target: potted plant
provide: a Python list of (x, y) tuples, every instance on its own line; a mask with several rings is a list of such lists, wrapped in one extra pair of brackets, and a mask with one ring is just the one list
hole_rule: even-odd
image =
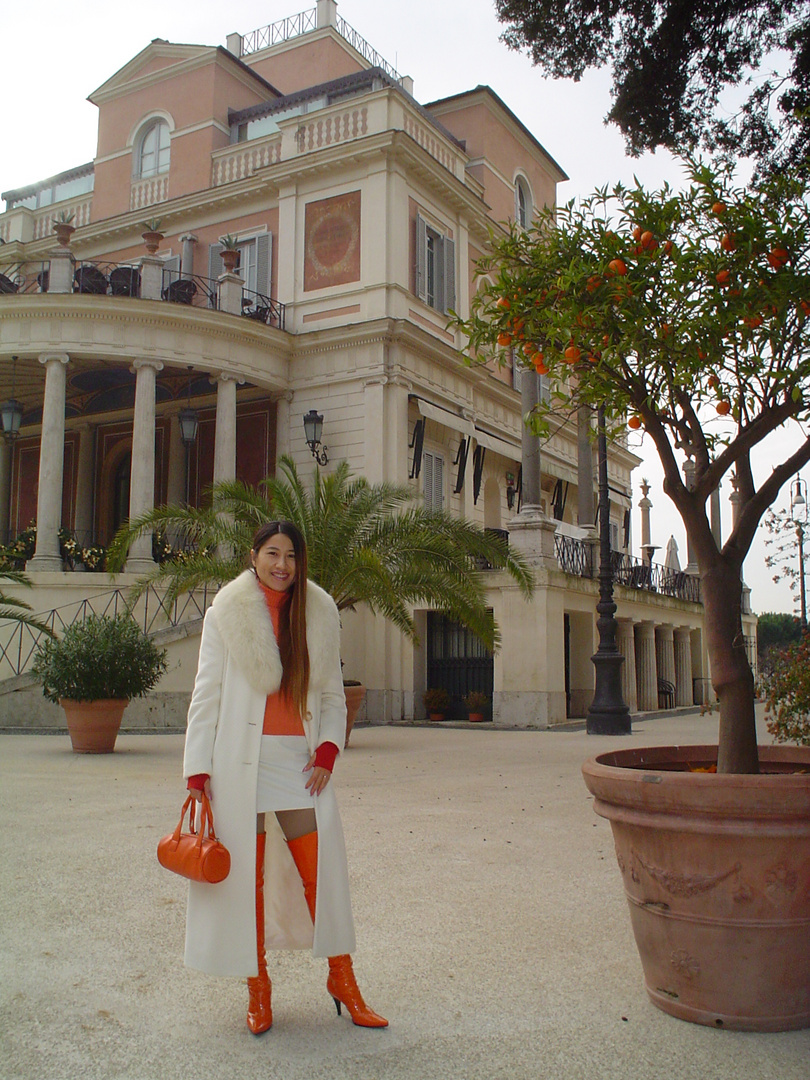
[(161, 231), (162, 219), (154, 218), (141, 223), (142, 235), (147, 252), (152, 256), (156, 253), (165, 234)]
[(423, 703), (431, 721), (443, 721), (450, 706), (450, 694), (443, 688), (430, 688), (423, 693)]
[(343, 683), (347, 712), (346, 734), (344, 748), (348, 748), (351, 734), (355, 720), (366, 693), (366, 688), (360, 681), (344, 679)]
[(63, 706), (74, 753), (112, 753), (124, 711), (130, 699), (142, 696), (155, 686), (167, 668), (166, 651), (158, 649), (128, 614), (114, 616), (93, 616), (69, 626), (61, 639), (49, 639), (38, 649), (31, 671), (42, 682), (44, 697)]
[(480, 691), (471, 691), (464, 697), (464, 702), (468, 710), (468, 717), (471, 722), (480, 722), (484, 720), (484, 711), (488, 707), (490, 699), (488, 695)]
[(73, 213), (62, 210), (53, 217), (53, 230), (56, 234), (59, 244), (65, 247), (69, 245), (70, 239), (76, 227), (71, 224), (75, 216)]
[(228, 234), (218, 240), (221, 246), (221, 258), (226, 271), (230, 274), (234, 272), (240, 259), (239, 242), (233, 235)]
[[(552, 403), (541, 403), (531, 422), (538, 435), (548, 431), (548, 411), (599, 408), (616, 438), (643, 429), (660, 455), (667, 493), (679, 511), (698, 564), (712, 681), (719, 703), (719, 745), (625, 750), (599, 755), (582, 768), (598, 812), (610, 819), (649, 994), (657, 1005), (679, 1017), (719, 1026), (776, 1031), (810, 1025), (810, 749), (757, 746), (754, 683), (742, 632), (742, 568), (760, 520), (785, 483), (810, 459), (810, 442), (804, 426), (810, 414), (810, 222), (805, 209), (810, 185), (804, 172), (780, 173), (748, 189), (735, 188), (731, 174), (688, 160), (689, 186), (682, 192), (621, 187), (540, 214), (531, 229), (510, 228), (478, 268), (491, 281), (473, 296), (471, 319), (454, 321), (467, 333), (473, 357), (509, 346), (526, 366), (540, 364), (553, 385)], [(734, 526), (722, 546), (713, 536), (706, 512), (707, 500), (732, 469), (736, 496)], [(764, 440), (789, 423), (796, 432), (795, 448), (782, 456)]]

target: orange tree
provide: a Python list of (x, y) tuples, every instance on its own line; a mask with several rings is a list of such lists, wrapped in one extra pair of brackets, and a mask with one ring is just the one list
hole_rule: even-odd
[[(583, 202), (541, 213), (529, 231), (513, 227), (492, 242), (492, 252), (476, 268), (486, 277), (472, 303), (469, 320), (455, 320), (469, 340), (468, 362), (482, 361), (492, 347), (512, 348), (524, 364), (548, 375), (555, 392), (530, 421), (542, 435), (548, 412), (582, 405), (603, 406), (612, 429), (643, 427), (655, 445), (665, 474), (664, 489), (681, 515), (699, 566), (712, 682), (720, 702), (719, 772), (757, 772), (758, 766), (754, 713), (754, 681), (744, 646), (741, 618), (741, 570), (759, 521), (785, 481), (810, 458), (810, 439), (801, 434), (801, 423), (810, 419), (810, 233), (807, 177), (781, 175), (747, 191), (735, 188), (731, 176), (690, 160), (686, 189), (649, 192), (641, 187), (604, 189)], [(706, 512), (707, 499), (729, 470), (736, 472), (740, 500), (738, 522), (721, 548), (715, 543)], [(755, 480), (751, 455), (768, 453), (762, 441), (791, 422), (796, 422), (800, 448), (771, 462), (761, 483)], [(694, 484), (688, 489), (678, 465), (685, 454), (694, 460)]]

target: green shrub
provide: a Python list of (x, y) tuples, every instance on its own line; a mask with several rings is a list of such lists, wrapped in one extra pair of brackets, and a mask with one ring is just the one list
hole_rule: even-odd
[(468, 710), (473, 713), (481, 713), (488, 705), (490, 700), (488, 695), (480, 691), (471, 691), (464, 697), (464, 702)]
[(63, 698), (70, 700), (130, 699), (142, 696), (157, 683), (167, 668), (166, 651), (158, 649), (127, 614), (114, 617), (92, 616), (69, 627), (62, 638), (47, 640), (38, 650), (32, 671), (43, 682), (43, 694), (49, 700), (57, 703)]
[(761, 677), (760, 688), (766, 702), (766, 720), (767, 728), (777, 742), (794, 742), (804, 745), (810, 745), (810, 634), (805, 633), (801, 640), (771, 654), (771, 669)]

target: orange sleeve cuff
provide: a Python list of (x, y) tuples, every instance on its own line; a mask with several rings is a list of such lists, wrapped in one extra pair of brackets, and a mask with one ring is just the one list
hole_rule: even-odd
[(188, 790), (203, 790), (206, 780), (210, 779), (210, 774), (196, 774), (188, 778), (187, 787)]

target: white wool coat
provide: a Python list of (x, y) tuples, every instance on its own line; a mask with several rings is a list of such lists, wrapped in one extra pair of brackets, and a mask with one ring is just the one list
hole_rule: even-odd
[[(214, 975), (254, 976), (258, 974), (255, 915), (256, 792), (265, 702), (281, 686), (282, 666), (270, 615), (254, 573), (246, 571), (219, 592), (204, 619), (197, 675), (189, 709), (184, 762), (184, 777), (205, 773), (211, 776), (212, 807), (216, 832), (231, 854), (230, 876), (218, 884), (189, 883), (185, 959), (186, 965)], [(332, 780), (314, 801), (319, 839), (316, 915), (314, 929), (305, 901), (301, 881), (274, 814), (266, 813), (265, 926), (267, 948), (311, 948), (315, 956), (328, 956), (354, 952), (355, 942), (343, 835)], [(344, 747), (346, 711), (339, 652), (340, 619), (333, 599), (314, 583), (308, 581), (306, 616), (310, 677), (304, 730), (311, 753), (325, 740)]]

